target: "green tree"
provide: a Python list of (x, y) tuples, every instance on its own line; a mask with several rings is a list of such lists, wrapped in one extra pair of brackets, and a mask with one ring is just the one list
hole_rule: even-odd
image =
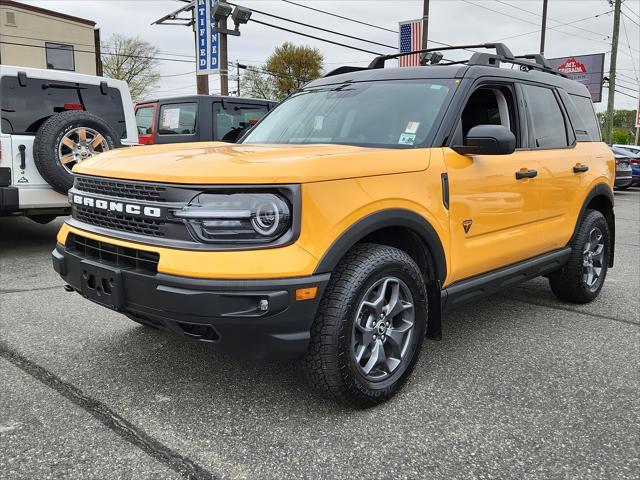
[(275, 85), (270, 75), (267, 75), (262, 71), (253, 67), (248, 67), (244, 72), (241, 81), (241, 90), (242, 96), (265, 99), (276, 99), (277, 95), (275, 91)]
[(153, 45), (137, 37), (128, 37), (118, 34), (114, 34), (105, 42), (101, 44), (103, 69), (105, 76), (127, 82), (133, 100), (137, 101), (143, 99), (148, 94), (150, 90), (157, 86), (160, 78), (160, 74), (158, 69), (159, 61), (155, 59), (159, 50)]
[[(613, 115), (613, 123), (614, 129), (612, 133), (612, 143), (627, 144), (635, 137), (635, 128), (636, 110), (614, 110)], [(608, 118), (607, 111), (597, 113), (601, 128), (603, 128)]]
[(290, 42), (286, 42), (274, 50), (273, 54), (268, 58), (264, 67), (259, 70), (252, 69), (246, 72), (243, 82), (243, 94), (250, 94), (264, 98), (282, 100), (299, 89), (306, 83), (319, 77), (322, 72), (323, 56), (318, 49), (306, 46), (297, 46)]

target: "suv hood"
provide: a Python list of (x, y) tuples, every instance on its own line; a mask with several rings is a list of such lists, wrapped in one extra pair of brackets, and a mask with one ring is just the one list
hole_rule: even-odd
[(74, 166), (74, 173), (114, 178), (184, 184), (258, 184), (303, 183), (425, 170), (429, 163), (429, 151), (425, 149), (390, 149), (337, 145), (287, 145), (233, 144), (218, 142), (200, 142), (183, 144), (168, 144), (116, 149), (106, 152)]

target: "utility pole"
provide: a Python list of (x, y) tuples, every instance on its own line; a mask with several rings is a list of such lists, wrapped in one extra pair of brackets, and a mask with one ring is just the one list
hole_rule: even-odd
[[(222, 96), (228, 96), (228, 73), (229, 75), (228, 62), (227, 34), (222, 31), (219, 34), (220, 60), (220, 71), (221, 93)], [(219, 28), (222, 30), (227, 30), (227, 17), (219, 19)]]
[(422, 29), (422, 49), (428, 49), (428, 33), (429, 11), (429, 0), (424, 0), (423, 6)]
[(545, 46), (546, 34), (547, 14), (548, 0), (543, 0), (542, 27), (541, 33), (540, 48), (540, 54), (544, 56)]
[(236, 93), (239, 98), (240, 96), (240, 65), (238, 60), (236, 61), (237, 77), (237, 89)]
[(614, 19), (612, 40), (608, 88), (608, 95), (607, 114), (604, 132), (604, 140), (608, 143), (612, 142), (613, 127), (614, 107), (616, 79), (616, 72), (617, 56), (619, 33), (621, 6), (621, 0), (610, 0), (609, 3), (615, 1), (614, 12)]

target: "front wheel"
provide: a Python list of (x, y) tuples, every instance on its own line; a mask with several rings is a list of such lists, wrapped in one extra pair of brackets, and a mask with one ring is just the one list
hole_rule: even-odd
[(606, 219), (601, 212), (588, 209), (580, 225), (577, 233), (571, 244), (572, 251), (568, 262), (562, 269), (549, 275), (549, 281), (552, 292), (561, 300), (581, 304), (590, 302), (596, 298), (602, 289), (607, 272), (609, 263), (611, 241), (609, 227)]
[(390, 398), (405, 382), (416, 362), (424, 339), (427, 316), (426, 288), (419, 268), (410, 256), (398, 249), (382, 245), (362, 244), (350, 251), (334, 271), (323, 297), (311, 331), (310, 345), (305, 361), (307, 375), (314, 385), (342, 402), (359, 408), (373, 406)]

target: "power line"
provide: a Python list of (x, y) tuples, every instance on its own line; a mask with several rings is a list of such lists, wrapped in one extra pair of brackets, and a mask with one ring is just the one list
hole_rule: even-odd
[(251, 18), (250, 20), (251, 22), (266, 26), (299, 35), (339, 46), (359, 51), (376, 55), (383, 55), (379, 52), (376, 52), (353, 46), (327, 39), (304, 33), (293, 30), (280, 26), (275, 25), (265, 22), (257, 20)]
[(623, 2), (622, 7), (623, 7), (629, 11), (631, 13), (640, 19), (640, 14), (631, 9), (631, 7), (630, 7), (624, 3)]
[(378, 29), (396, 34), (400, 33), (398, 31), (385, 28), (380, 26), (357, 20), (352, 18), (346, 17), (330, 12), (315, 8), (305, 5), (288, 0), (282, 0), (283, 2), (295, 5), (304, 8), (339, 18)]
[[(327, 29), (291, 19), (273, 14), (265, 12), (252, 8), (251, 10), (256, 13), (274, 18), (299, 25), (344, 37), (368, 43), (393, 49), (397, 49), (397, 46), (390, 45), (381, 43), (363, 38)], [(230, 6), (235, 4), (229, 2)]]
[[(534, 15), (538, 17), (542, 17), (542, 15), (540, 14), (509, 3), (502, 0), (493, 0), (499, 3), (503, 4), (515, 9)], [(571, 27), (577, 29), (590, 33), (600, 36), (605, 36), (606, 38), (610, 38), (610, 36), (581, 27), (571, 25)], [(562, 23), (562, 21), (549, 17), (547, 17), (548, 19), (558, 23)], [(569, 22), (571, 23), (567, 23), (560, 25), (554, 26), (554, 28), (557, 27), (568, 25), (573, 22)], [(592, 18), (591, 16), (587, 18)]]
[[(558, 25), (547, 28), (547, 30), (552, 30), (564, 26), (573, 26), (573, 24), (588, 20), (590, 19), (597, 18), (603, 15), (607, 15), (613, 12), (613, 10), (609, 10), (609, 11), (598, 14), (594, 16), (594, 15), (582, 18), (574, 21), (568, 22)], [(537, 30), (528, 32), (509, 36), (508, 37), (504, 37), (498, 40), (499, 41), (510, 39), (533, 34), (541, 32), (541, 28)], [(565, 33), (564, 31), (559, 33)]]
[(634, 70), (635, 75), (636, 77), (636, 81), (640, 81), (638, 77), (638, 72), (636, 68), (636, 63), (632, 53), (629, 38), (627, 32), (625, 20), (626, 15), (623, 14), (621, 21), (623, 28), (623, 29), (627, 43), (627, 46), (630, 52), (632, 59), (634, 59), (632, 63)]
[(623, 12), (621, 12), (622, 16), (627, 18), (630, 21), (639, 27), (640, 27), (640, 23), (639, 23), (627, 15)]

